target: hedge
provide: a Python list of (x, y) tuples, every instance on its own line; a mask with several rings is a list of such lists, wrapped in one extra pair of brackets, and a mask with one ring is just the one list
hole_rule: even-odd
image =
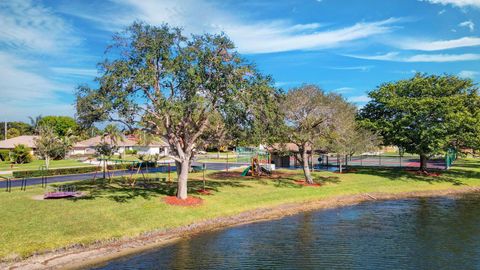
[[(34, 170), (17, 171), (13, 171), (12, 174), (14, 178), (34, 177), (49, 176), (65, 175), (74, 174), (78, 174), (89, 173), (102, 170), (101, 168), (94, 166), (89, 167), (82, 167), (64, 168), (50, 169), (46, 171)], [(121, 164), (114, 166), (112, 165), (108, 165), (108, 169), (111, 170), (130, 169), (131, 165), (129, 164)]]

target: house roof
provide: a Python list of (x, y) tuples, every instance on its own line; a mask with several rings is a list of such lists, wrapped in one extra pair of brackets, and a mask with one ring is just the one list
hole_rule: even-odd
[(0, 142), (0, 148), (3, 149), (12, 149), (17, 145), (22, 144), (27, 146), (31, 148), (35, 148), (35, 139), (39, 137), (40, 136), (28, 135), (24, 135), (20, 136), (1, 141)]
[[(74, 145), (74, 148), (81, 148), (94, 147), (101, 143), (103, 140), (108, 143), (112, 145), (112, 141), (110, 137), (108, 136), (103, 139), (102, 140), (102, 136), (97, 136), (92, 138), (82, 141), (79, 142)], [(116, 145), (119, 146), (127, 147), (132, 146), (144, 146), (138, 144), (138, 139), (129, 136), (124, 138), (122, 142), (122, 140), (117, 141)], [(165, 141), (161, 140), (155, 140), (157, 141), (153, 141), (147, 146), (156, 147), (161, 147), (168, 146), (168, 145)]]

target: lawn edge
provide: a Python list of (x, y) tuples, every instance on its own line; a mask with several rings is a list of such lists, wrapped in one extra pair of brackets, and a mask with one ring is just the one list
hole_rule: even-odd
[(312, 200), (299, 203), (287, 203), (265, 208), (257, 208), (233, 215), (204, 220), (187, 225), (165, 230), (148, 232), (136, 237), (114, 239), (86, 246), (75, 246), (32, 256), (21, 261), (7, 262), (0, 263), (0, 269), (80, 269), (99, 264), (116, 258), (141, 252), (167, 245), (184, 238), (187, 238), (202, 232), (222, 229), (252, 223), (277, 219), (307, 211), (334, 208), (353, 205), (368, 201), (377, 201), (427, 197), (452, 196), (469, 193), (480, 192), (480, 186), (473, 186), (461, 188), (393, 193), (362, 193), (351, 195), (335, 196), (317, 200)]

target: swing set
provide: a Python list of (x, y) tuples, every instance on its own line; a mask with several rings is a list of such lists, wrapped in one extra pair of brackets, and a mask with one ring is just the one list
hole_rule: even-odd
[[(137, 177), (133, 177), (141, 174), (144, 181), (146, 181), (145, 173), (148, 174), (149, 172), (149, 166), (151, 166), (150, 169), (152, 169), (155, 167), (152, 163), (152, 161), (132, 161), (119, 159), (99, 158), (98, 161), (99, 161), (98, 168), (102, 168), (101, 171), (103, 174), (103, 179), (107, 179), (107, 175), (110, 182), (111, 182), (115, 172), (119, 170), (118, 165), (129, 164), (128, 169), (130, 172), (128, 179), (132, 186), (135, 187)], [(171, 163), (166, 163), (167, 167), (168, 177), (168, 181), (171, 182)], [(93, 181), (95, 181), (97, 177), (98, 170), (94, 173)], [(109, 168), (108, 162), (113, 163)]]

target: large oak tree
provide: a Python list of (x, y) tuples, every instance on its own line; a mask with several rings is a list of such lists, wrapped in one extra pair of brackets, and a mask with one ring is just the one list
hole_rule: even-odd
[(465, 79), (447, 75), (442, 76), (417, 74), (412, 78), (383, 84), (368, 94), (371, 99), (361, 111), (359, 117), (365, 126), (380, 133), (384, 140), (385, 144), (399, 146), (407, 152), (420, 154), (420, 170), (426, 170), (428, 159), (434, 155), (442, 153), (449, 148), (474, 147), (478, 144), (478, 136), (480, 129), (480, 99), (476, 87), (470, 79)]
[(99, 64), (101, 75), (97, 80), (99, 87), (95, 89), (85, 86), (78, 87), (76, 103), (78, 117), (82, 126), (89, 126), (96, 121), (117, 121), (129, 127), (140, 126), (157, 135), (165, 135), (170, 146), (172, 159), (176, 161), (178, 177), (177, 198), (187, 199), (187, 179), (196, 145), (211, 127), (211, 119), (220, 117), (229, 134), (239, 140), (263, 138), (260, 134), (269, 126), (262, 125), (262, 120), (276, 115), (276, 101), (281, 92), (272, 87), (272, 80), (258, 73), (254, 66), (242, 59), (236, 51), (233, 43), (224, 34), (216, 35), (206, 34), (187, 37), (182, 34), (180, 29), (163, 25), (159, 27), (135, 22), (123, 32), (114, 36), (113, 42), (107, 51), (107, 59)]

